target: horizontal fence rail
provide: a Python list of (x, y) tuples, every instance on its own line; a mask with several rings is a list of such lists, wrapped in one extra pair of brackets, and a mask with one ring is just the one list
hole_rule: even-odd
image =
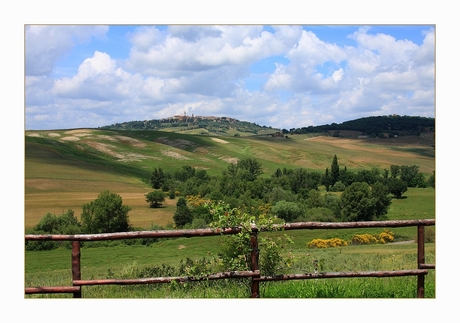
[(260, 297), (259, 292), (259, 283), (270, 281), (316, 279), (366, 277), (388, 277), (417, 276), (417, 297), (424, 298), (424, 281), (429, 269), (435, 269), (435, 264), (425, 264), (424, 226), (435, 226), (435, 219), (417, 220), (376, 221), (358, 222), (301, 222), (284, 224), (276, 227), (285, 230), (342, 229), (361, 228), (392, 227), (417, 227), (417, 269), (389, 271), (345, 272), (314, 273), (298, 274), (287, 274), (272, 276), (261, 276), (258, 266), (259, 256), (257, 235), (265, 229), (252, 225), (251, 244), (251, 271), (233, 271), (217, 273), (198, 277), (157, 277), (137, 279), (107, 279), (81, 280), (80, 241), (122, 240), (120, 239), (200, 237), (237, 234), (242, 231), (239, 227), (215, 229), (169, 230), (143, 231), (111, 233), (64, 235), (45, 234), (37, 235), (25, 235), (25, 241), (72, 241), (72, 253), (71, 257), (72, 273), (72, 286), (58, 286), (28, 287), (24, 289), (26, 294), (72, 293), (74, 298), (82, 298), (81, 286), (100, 285), (125, 285), (152, 284), (178, 282), (186, 282), (238, 278), (246, 278), (251, 279), (251, 297), (256, 298)]

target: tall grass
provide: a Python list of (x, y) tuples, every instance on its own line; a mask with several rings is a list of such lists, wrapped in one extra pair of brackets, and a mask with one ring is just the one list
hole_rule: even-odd
[[(166, 249), (161, 253), (162, 246), (118, 246), (94, 248), (82, 248), (82, 279), (129, 278), (145, 278), (148, 274), (155, 277), (184, 276), (184, 264), (179, 260), (188, 257), (195, 259), (207, 259), (212, 266), (212, 257), (219, 249), (200, 253), (200, 242), (194, 247), (181, 254), (179, 249), (175, 254), (168, 255)], [(260, 297), (266, 298), (417, 298), (416, 276), (410, 277), (374, 278), (343, 278), (308, 280), (260, 282)], [(384, 245), (353, 246), (325, 249), (306, 249), (296, 254), (290, 273), (314, 273), (314, 261), (319, 262), (319, 272), (369, 271), (413, 269), (417, 268), (417, 254), (416, 243), (397, 245), (392, 244)], [(89, 298), (250, 298), (250, 279), (230, 279), (226, 280), (127, 286), (83, 286), (83, 297)], [(26, 270), (25, 287), (71, 285), (70, 250), (59, 250), (26, 252)], [(435, 273), (433, 269), (425, 279), (425, 298), (435, 298)], [(434, 244), (428, 243), (425, 250), (427, 263), (435, 263), (435, 251)], [(71, 297), (71, 295), (54, 295), (27, 295), (28, 298)], [(167, 243), (184, 243), (185, 239), (170, 239)]]

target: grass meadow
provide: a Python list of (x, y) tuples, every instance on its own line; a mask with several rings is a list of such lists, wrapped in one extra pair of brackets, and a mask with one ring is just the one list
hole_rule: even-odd
[[(330, 166), (334, 154), (338, 155), (339, 166), (352, 170), (376, 168), (389, 169), (390, 165), (419, 165), (420, 171), (429, 176), (434, 170), (433, 147), (420, 145), (415, 139), (400, 145), (381, 140), (366, 141), (327, 137), (313, 137), (306, 135), (295, 135), (290, 139), (275, 139), (265, 136), (216, 137), (153, 131), (106, 131), (90, 129), (75, 130), (42, 131), (26, 132), (25, 153), (24, 229), (32, 228), (48, 212), (59, 215), (72, 208), (79, 217), (82, 205), (95, 199), (101, 191), (107, 189), (122, 196), (124, 205), (130, 205), (129, 219), (132, 226), (147, 229), (152, 225), (166, 225), (171, 223), (176, 201), (167, 199), (160, 209), (150, 209), (144, 195), (151, 190), (147, 180), (154, 167), (161, 167), (168, 172), (186, 165), (205, 170), (211, 175), (217, 175), (227, 168), (229, 162), (249, 157), (258, 159), (263, 164), (264, 176), (269, 176), (278, 168), (303, 167), (312, 171), (321, 171)], [(199, 259), (217, 254), (222, 242), (222, 237), (164, 239), (150, 245), (100, 244), (97, 248), (91, 248), (91, 242), (84, 243), (81, 256), (82, 268), (82, 279), (135, 276), (140, 270), (154, 266), (179, 266), (181, 259)], [(295, 260), (292, 271), (298, 273), (312, 271), (312, 260), (320, 260), (325, 271), (351, 271), (416, 269), (416, 243), (356, 246), (322, 249), (308, 249), (306, 245), (311, 239), (336, 237), (348, 240), (355, 234), (382, 232), (377, 229), (316, 230), (296, 230), (285, 232), (293, 238), (292, 250)], [(350, 278), (261, 283), (261, 298), (416, 298), (416, 277), (392, 278)], [(247, 280), (227, 280), (219, 282), (205, 282), (182, 284), (161, 284), (145, 286), (105, 286), (83, 287), (83, 298), (247, 298), (249, 291)], [(26, 251), (24, 261), (24, 286), (71, 285), (70, 249), (61, 248), (49, 251)], [(410, 188), (401, 199), (393, 199), (388, 215), (388, 220), (425, 219), (435, 218), (435, 192), (433, 188), (417, 189)], [(416, 227), (391, 229), (397, 241), (410, 241), (416, 238)], [(435, 271), (431, 270), (426, 280), (425, 293), (426, 298), (435, 298)], [(426, 243), (426, 263), (435, 263), (435, 243)], [(28, 295), (27, 298), (72, 297), (68, 295)]]

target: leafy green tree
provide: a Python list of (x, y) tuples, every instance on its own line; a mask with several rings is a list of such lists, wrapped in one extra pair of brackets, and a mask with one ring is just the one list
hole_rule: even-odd
[(427, 181), (427, 185), (430, 187), (435, 188), (435, 172), (434, 170), (432, 176), (431, 174)]
[(318, 189), (318, 184), (320, 183), (321, 177), (319, 173), (313, 172), (309, 172), (303, 168), (298, 168), (288, 175), (290, 180), (290, 187), (292, 191), (296, 194), (300, 193), (302, 191), (308, 192), (311, 189)]
[(48, 211), (45, 215), (33, 229), (33, 231), (38, 232), (54, 234), (75, 234), (79, 233), (81, 229), (80, 224), (78, 220), (74, 214), (73, 210), (69, 209), (68, 211), (59, 216), (54, 215), (49, 212)]
[(339, 179), (340, 173), (340, 169), (338, 163), (338, 159), (336, 155), (334, 155), (333, 160), (331, 166), (331, 185), (334, 185)]
[(308, 196), (306, 200), (306, 204), (308, 208), (315, 208), (322, 207), (324, 204), (324, 199), (321, 194), (318, 190), (311, 189), (308, 193)]
[(329, 189), (331, 185), (332, 180), (329, 174), (329, 168), (326, 168), (325, 170), (325, 174), (323, 175), (321, 183), (325, 186), (327, 192)]
[(364, 182), (354, 182), (344, 190), (340, 198), (341, 217), (343, 221), (355, 222), (362, 221), (370, 221), (375, 219), (376, 209), (376, 199), (372, 197), (369, 185)]
[(417, 187), (417, 181), (418, 177), (417, 176), (419, 171), (419, 167), (416, 165), (409, 166), (407, 165), (402, 165), (404, 166), (400, 166), (400, 179), (406, 182), (409, 188), (410, 187)]
[(146, 200), (150, 205), (151, 208), (157, 208), (161, 206), (162, 204), (160, 203), (165, 201), (165, 196), (164, 192), (160, 191), (152, 191), (146, 194), (145, 193)]
[(284, 200), (287, 201), (293, 201), (292, 192), (284, 190), (284, 189), (278, 186), (275, 186), (268, 195), (268, 200), (271, 204), (275, 204), (280, 201)]
[(153, 189), (159, 189), (165, 182), (166, 178), (165, 174), (162, 169), (163, 168), (156, 168), (152, 171), (150, 181)]
[(123, 232), (129, 231), (130, 229), (128, 213), (131, 209), (128, 205), (123, 205), (121, 196), (106, 190), (101, 192), (95, 200), (82, 206), (81, 221), (84, 232), (89, 233), (100, 233)]
[(278, 217), (285, 220), (287, 222), (291, 222), (298, 218), (302, 216), (302, 210), (296, 202), (278, 201), (272, 208), (272, 212)]
[(254, 181), (257, 177), (263, 173), (261, 163), (254, 158), (246, 158), (248, 159), (244, 159), (237, 162), (237, 167), (240, 171), (241, 169), (241, 174), (242, 178), (248, 181)]
[(192, 223), (193, 219), (193, 216), (190, 209), (188, 207), (185, 198), (181, 197), (176, 204), (176, 210), (173, 219), (175, 223), (176, 227), (180, 228), (186, 225), (187, 224)]
[(391, 198), (389, 195), (389, 188), (380, 181), (376, 181), (372, 186), (371, 193), (371, 197), (375, 199), (375, 212), (374, 216), (376, 219), (380, 219), (386, 216), (391, 203)]
[(391, 164), (390, 169), (391, 178), (397, 178), (401, 170), (400, 166), (398, 165), (392, 165)]
[(188, 179), (194, 177), (196, 173), (196, 169), (194, 167), (186, 165), (187, 166), (184, 166), (180, 169), (174, 172), (174, 178), (179, 181), (185, 182)]
[(407, 191), (407, 183), (404, 181), (398, 178), (390, 178), (387, 183), (388, 188), (390, 193), (395, 197), (397, 198), (401, 198), (403, 193)]

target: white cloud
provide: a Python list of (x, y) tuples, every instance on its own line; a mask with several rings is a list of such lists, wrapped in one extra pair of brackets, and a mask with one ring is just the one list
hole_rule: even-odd
[[(182, 112), (198, 115), (225, 115), (262, 124), (289, 128), (349, 120), (354, 117), (393, 113), (403, 114), (407, 107), (420, 114), (434, 114), (434, 30), (428, 30), (421, 45), (382, 34), (370, 35), (370, 29), (362, 28), (349, 36), (356, 44), (340, 45), (320, 38), (311, 31), (303, 30), (301, 26), (276, 26), (268, 29), (254, 25), (231, 26), (177, 26), (160, 29), (152, 26), (135, 28), (128, 36), (131, 46), (127, 60), (113, 60), (110, 51), (95, 51), (93, 55), (82, 60), (74, 75), (53, 80), (51, 74), (26, 77), (26, 127), (55, 122), (63, 127), (82, 126), (98, 126), (119, 122), (167, 117)], [(28, 60), (30, 71), (41, 60), (50, 63), (39, 73), (51, 73), (53, 64), (77, 43), (94, 39), (94, 34), (103, 35), (107, 29), (88, 29), (78, 37), (68, 29), (35, 30), (31, 28), (29, 37), (30, 51), (43, 57)], [(39, 36), (47, 38), (52, 32), (62, 36), (62, 42), (50, 54), (40, 45)], [(276, 68), (270, 70), (252, 69), (262, 59)], [(250, 91), (244, 84), (255, 81), (256, 85)]]
[(341, 67), (339, 70), (335, 71), (332, 75), (332, 77), (335, 83), (337, 83), (342, 80), (344, 73), (343, 69)]
[(66, 55), (75, 45), (89, 41), (93, 37), (102, 37), (108, 30), (108, 26), (74, 26), (70, 25), (62, 26), (28, 25), (25, 30), (26, 75), (45, 75), (49, 74), (53, 71), (56, 61)]

